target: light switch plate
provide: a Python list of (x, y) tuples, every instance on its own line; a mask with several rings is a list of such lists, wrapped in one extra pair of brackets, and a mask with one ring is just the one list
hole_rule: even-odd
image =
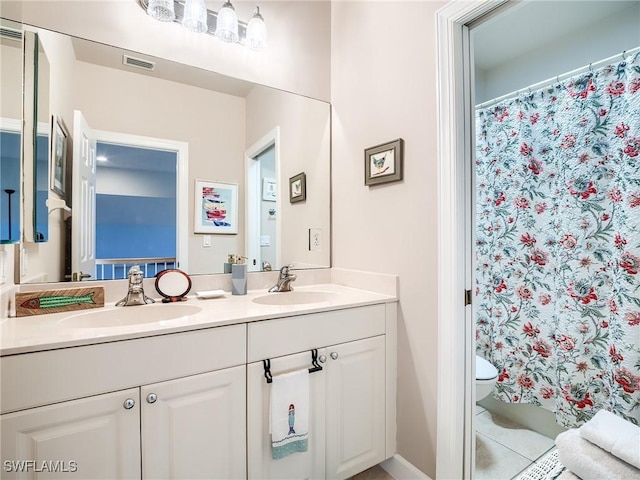
[(203, 238), (203, 247), (211, 247), (211, 236), (209, 235), (204, 235)]
[(322, 229), (318, 228), (310, 228), (309, 231), (309, 251), (322, 251)]

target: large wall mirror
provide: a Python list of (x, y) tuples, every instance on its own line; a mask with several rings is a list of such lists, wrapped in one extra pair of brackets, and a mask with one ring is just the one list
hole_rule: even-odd
[[(51, 152), (48, 187), (48, 242), (25, 245), (21, 252), (28, 257), (28, 271), (21, 274), (21, 283), (73, 280), (102, 280), (124, 278), (131, 264), (140, 264), (148, 277), (165, 268), (181, 268), (191, 275), (224, 273), (230, 255), (246, 258), (249, 271), (274, 270), (288, 263), (297, 268), (325, 268), (330, 266), (330, 107), (328, 103), (169, 61), (33, 27), (24, 28), (36, 32), (48, 59), (50, 79)], [(301, 201), (297, 194), (302, 185), (306, 197)]]

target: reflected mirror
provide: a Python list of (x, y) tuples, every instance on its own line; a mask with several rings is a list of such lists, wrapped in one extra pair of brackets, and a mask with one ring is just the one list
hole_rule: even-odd
[[(23, 272), (21, 282), (121, 278), (132, 264), (140, 264), (150, 277), (157, 271), (175, 266), (192, 275), (222, 273), (230, 255), (247, 258), (249, 272), (292, 264), (297, 268), (325, 268), (330, 266), (330, 107), (328, 103), (158, 58), (28, 26), (38, 34), (50, 63), (50, 113), (68, 132), (68, 152), (66, 157), (67, 187), (64, 195), (49, 189), (48, 196), (66, 203), (66, 208), (49, 209), (49, 242), (27, 246), (29, 272)], [(289, 179), (305, 172), (306, 201), (290, 202)], [(310, 231), (321, 231), (322, 244), (310, 244)]]
[(34, 53), (34, 73), (35, 77), (34, 86), (34, 118), (38, 119), (34, 127), (34, 136), (35, 140), (34, 149), (34, 213), (33, 217), (34, 227), (34, 233), (33, 242), (46, 242), (48, 238), (48, 210), (47, 205), (49, 185), (49, 154), (50, 148), (49, 139), (50, 127), (49, 92), (50, 76), (48, 59), (42, 44), (36, 35)]

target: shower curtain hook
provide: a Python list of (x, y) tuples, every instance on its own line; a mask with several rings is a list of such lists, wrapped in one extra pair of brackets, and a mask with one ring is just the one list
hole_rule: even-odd
[(592, 64), (591, 62), (589, 65), (589, 72), (592, 73), (593, 73)]
[(622, 53), (622, 61), (626, 61), (625, 54), (626, 54), (626, 50), (625, 49)]

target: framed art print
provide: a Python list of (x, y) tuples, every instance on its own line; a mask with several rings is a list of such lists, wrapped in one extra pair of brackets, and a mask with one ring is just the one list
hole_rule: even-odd
[(195, 180), (195, 204), (194, 233), (231, 234), (237, 234), (238, 226), (238, 184)]
[(289, 179), (290, 189), (289, 187), (290, 199), (290, 203), (295, 203), (300, 202), (306, 200), (306, 174), (303, 172), (299, 174), (294, 176)]
[(396, 140), (369, 148), (365, 150), (365, 185), (369, 186), (402, 180), (403, 176), (403, 157), (404, 143), (402, 138)]
[(54, 116), (52, 120), (52, 147), (50, 175), (50, 188), (61, 196), (65, 198), (66, 188), (67, 150), (67, 133), (59, 117)]

